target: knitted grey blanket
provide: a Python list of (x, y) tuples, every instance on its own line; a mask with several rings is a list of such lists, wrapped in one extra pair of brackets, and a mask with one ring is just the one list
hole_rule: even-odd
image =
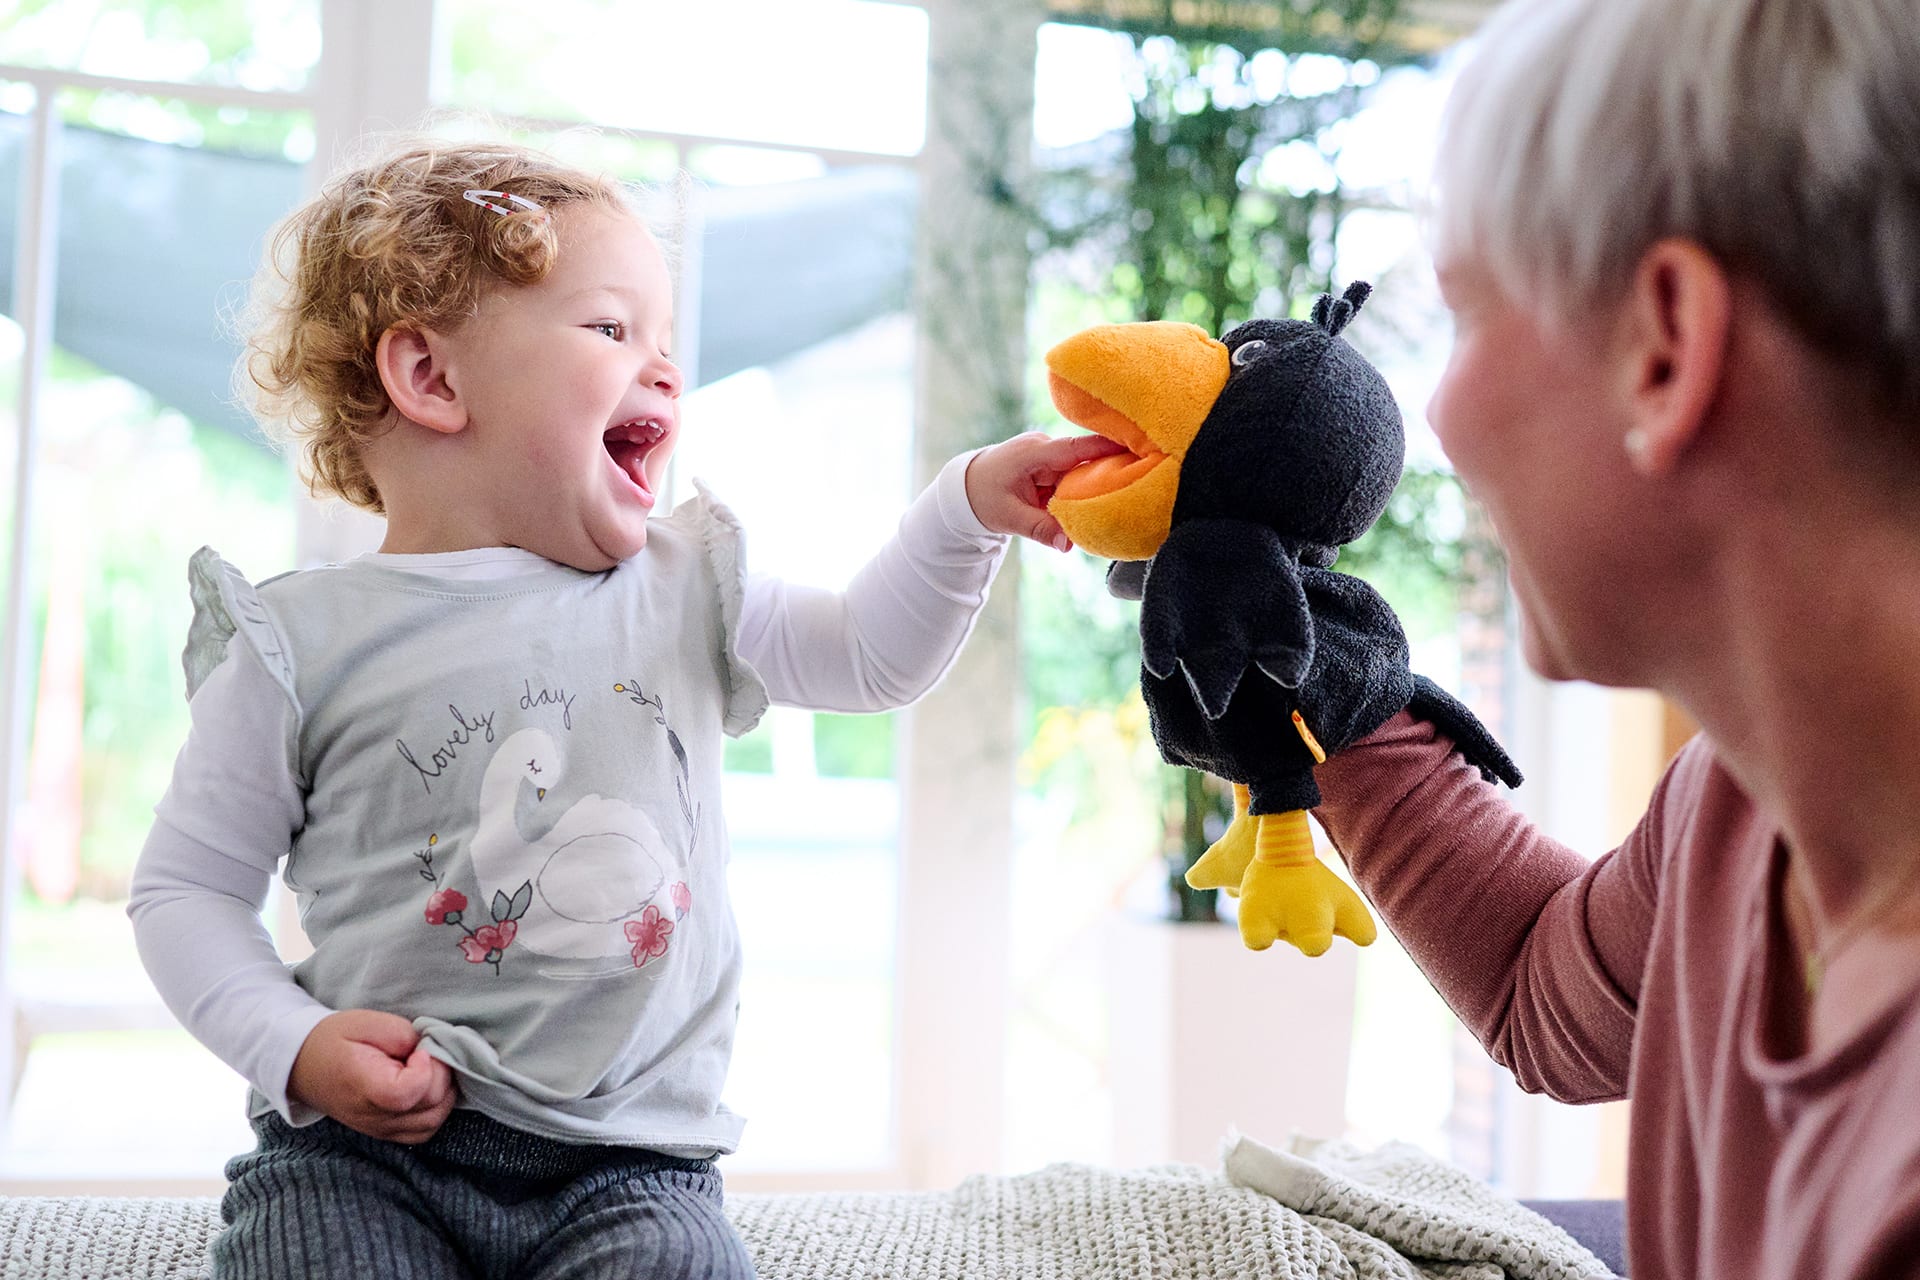
[[(1222, 1172), (1181, 1165), (1121, 1171), (1059, 1163), (1026, 1175), (974, 1177), (946, 1192), (731, 1195), (728, 1207), (765, 1280), (993, 1280), (1040, 1276), (1065, 1280), (1206, 1280), (1220, 1276), (1298, 1280), (1335, 1276), (1357, 1280), (1596, 1280), (1609, 1274), (1600, 1262), (1551, 1223), (1453, 1167), (1402, 1144), (1366, 1153), (1346, 1144), (1298, 1141), (1286, 1152), (1229, 1136)], [(199, 1280), (207, 1275), (208, 1244), (221, 1226), (214, 1198), (0, 1197), (0, 1278), (7, 1280)]]

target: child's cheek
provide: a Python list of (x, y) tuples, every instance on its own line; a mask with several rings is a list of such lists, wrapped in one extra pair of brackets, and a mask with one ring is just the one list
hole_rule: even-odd
[(521, 447), (518, 453), (518, 464), (539, 472), (549, 471), (562, 463), (566, 454), (559, 441), (536, 432), (523, 437)]

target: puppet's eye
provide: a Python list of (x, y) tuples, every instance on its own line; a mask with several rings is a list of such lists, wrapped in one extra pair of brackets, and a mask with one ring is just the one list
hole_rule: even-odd
[(1231, 364), (1236, 367), (1243, 367), (1259, 357), (1265, 352), (1267, 345), (1264, 340), (1253, 339), (1235, 348), (1230, 357)]

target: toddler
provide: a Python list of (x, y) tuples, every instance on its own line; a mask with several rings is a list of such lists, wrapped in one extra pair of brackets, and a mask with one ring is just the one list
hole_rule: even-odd
[[(926, 692), (955, 658), (1013, 533), (1067, 548), (1044, 505), (1058, 476), (1113, 446), (1027, 434), (952, 460), (843, 594), (747, 575), (736, 519), (707, 492), (653, 519), (680, 422), (670, 279), (660, 251), (620, 185), (514, 145), (416, 143), (338, 176), (280, 230), (273, 253), (284, 279), (251, 340), (247, 363), (267, 421), (300, 446), (311, 485), (387, 518), (379, 552), (254, 584), (210, 549), (189, 565), (195, 613), (184, 656), (193, 723), (135, 874), (130, 910), (144, 964), (182, 1024), (248, 1080), (257, 1149), (230, 1162), (217, 1276), (748, 1276), (752, 1265), (724, 1213), (714, 1158), (735, 1149), (743, 1124), (719, 1100), (733, 1040), (740, 966), (720, 805), (721, 735), (745, 733), (772, 702), (846, 712), (897, 708)], [(314, 952), (289, 970), (258, 916), (276, 866), (295, 895)]]

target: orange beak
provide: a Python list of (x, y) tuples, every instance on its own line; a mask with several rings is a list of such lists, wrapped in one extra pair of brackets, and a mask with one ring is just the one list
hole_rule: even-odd
[(1060, 480), (1048, 508), (1076, 544), (1097, 555), (1120, 560), (1149, 559), (1168, 536), (1183, 457), (1227, 380), (1231, 364), (1226, 347), (1197, 326), (1175, 322), (1139, 322), (1092, 327), (1065, 340), (1046, 353), (1050, 393), (1057, 408), (1069, 421), (1124, 446), (1129, 451), (1083, 463)]

